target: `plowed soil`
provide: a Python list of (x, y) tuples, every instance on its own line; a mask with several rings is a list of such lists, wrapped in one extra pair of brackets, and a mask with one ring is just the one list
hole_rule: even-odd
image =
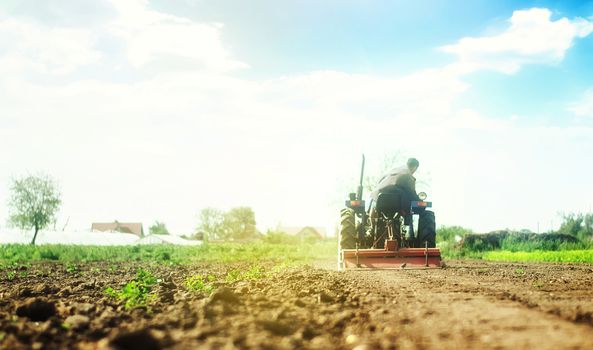
[[(10, 276), (3, 270), (0, 279), (0, 349), (358, 349), (567, 349), (593, 349), (593, 265), (521, 264), (492, 263), (477, 261), (455, 261), (438, 270), (387, 270), (338, 272), (330, 268), (304, 266), (270, 273), (264, 278), (232, 282), (215, 282), (216, 290), (212, 293), (189, 291), (183, 282), (190, 276), (211, 274), (221, 281), (230, 270), (248, 268), (241, 265), (159, 266), (136, 264), (79, 264), (76, 268), (55, 263), (41, 263), (22, 268)], [(122, 303), (104, 294), (106, 287), (120, 288), (135, 277), (138, 266), (148, 270), (161, 279), (154, 291), (156, 296), (150, 308), (125, 309)]]

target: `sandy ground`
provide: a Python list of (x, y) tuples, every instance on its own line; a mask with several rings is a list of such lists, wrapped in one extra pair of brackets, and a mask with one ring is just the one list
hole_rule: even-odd
[[(593, 265), (515, 264), (474, 261), (448, 261), (447, 268), (434, 270), (409, 270), (335, 271), (331, 263), (285, 270), (257, 280), (224, 282), (224, 277), (231, 269), (247, 270), (245, 265), (220, 265), (172, 266), (143, 265), (81, 264), (73, 271), (62, 264), (51, 263), (35, 264), (10, 276), (3, 270), (0, 279), (0, 349), (194, 349), (455, 349), (464, 348), (487, 349), (535, 348), (542, 349), (593, 349)], [(133, 278), (140, 266), (152, 272), (162, 280), (154, 289), (156, 297), (150, 310), (139, 309), (125, 310), (121, 303), (103, 294), (106, 287), (120, 288)], [(185, 278), (196, 274), (217, 276), (216, 291), (212, 294), (189, 291), (184, 284)]]

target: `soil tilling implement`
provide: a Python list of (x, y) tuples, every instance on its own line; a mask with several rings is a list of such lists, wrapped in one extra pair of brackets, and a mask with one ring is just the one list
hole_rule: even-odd
[[(363, 154), (359, 186), (356, 193), (350, 193), (349, 198), (346, 202), (346, 208), (341, 210), (340, 246), (339, 257), (339, 268), (437, 268), (443, 265), (439, 248), (436, 248), (436, 229), (434, 212), (427, 209), (432, 207), (432, 203), (426, 201), (426, 193), (422, 192), (417, 195), (398, 187), (378, 195), (375, 205), (375, 213), (372, 218), (362, 199), (365, 159)], [(414, 215), (418, 216), (417, 230), (414, 229)]]

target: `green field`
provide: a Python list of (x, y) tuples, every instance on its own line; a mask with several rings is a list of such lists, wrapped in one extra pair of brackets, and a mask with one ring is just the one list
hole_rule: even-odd
[(581, 234), (570, 229), (569, 233), (552, 233), (536, 234), (532, 232), (521, 232), (506, 230), (495, 231), (484, 234), (475, 234), (471, 230), (456, 226), (444, 226), (437, 229), (437, 242), (445, 259), (481, 259), (493, 261), (530, 262), (560, 262), (593, 263), (593, 243), (588, 234)]
[[(139, 262), (151, 262), (173, 264), (185, 264), (197, 262), (274, 262), (280, 264), (303, 264), (318, 260), (336, 260), (336, 242), (327, 242), (312, 244), (295, 245), (289, 244), (258, 243), (224, 243), (206, 244), (199, 246), (146, 245), (132, 246), (91, 246), (69, 245), (39, 245), (35, 246), (16, 244), (0, 245), (0, 267), (15, 262), (41, 261), (48, 260), (66, 262), (95, 262), (99, 261), (118, 262), (134, 261)], [(480, 252), (466, 251), (461, 254), (457, 251), (450, 250), (446, 245), (441, 247), (444, 259), (481, 259), (493, 261), (532, 262), (562, 262), (593, 263), (593, 249), (547, 251), (543, 250), (524, 251), (497, 250)]]
[(565, 262), (588, 263), (593, 263), (593, 250), (566, 250), (562, 251), (539, 251), (523, 252), (519, 251), (515, 252), (507, 251), (495, 251), (485, 252), (482, 256), (483, 260), (498, 261), (527, 262)]
[(121, 246), (91, 246), (69, 245), (28, 245), (16, 244), (0, 245), (0, 263), (36, 261), (50, 260), (68, 262), (89, 262), (98, 261), (121, 262), (131, 261), (168, 263), (173, 264), (185, 264), (195, 262), (248, 262), (269, 261), (284, 264), (305, 263), (317, 260), (332, 259), (336, 257), (336, 242), (328, 242), (298, 245), (259, 243), (225, 243), (207, 244), (195, 246), (151, 245)]

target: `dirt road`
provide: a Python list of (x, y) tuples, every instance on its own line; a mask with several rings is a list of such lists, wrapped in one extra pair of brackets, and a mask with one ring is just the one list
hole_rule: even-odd
[[(0, 276), (0, 348), (9, 349), (47, 348), (112, 349), (188, 349), (193, 348), (216, 349), (452, 349), (467, 348), (486, 349), (527, 348), (550, 349), (593, 349), (593, 265), (507, 264), (480, 262), (449, 262), (444, 270), (335, 271), (330, 269), (303, 267), (268, 273), (265, 277), (232, 281), (224, 278), (234, 271), (245, 271), (249, 266), (237, 265), (159, 266), (141, 265), (161, 279), (152, 292), (155, 296), (150, 309), (125, 309), (122, 303), (104, 294), (106, 287), (120, 288), (135, 277), (138, 265), (83, 264), (76, 267), (53, 263), (35, 264), (9, 276)], [(198, 274), (216, 276), (214, 293), (189, 291), (186, 282), (187, 278)]]

